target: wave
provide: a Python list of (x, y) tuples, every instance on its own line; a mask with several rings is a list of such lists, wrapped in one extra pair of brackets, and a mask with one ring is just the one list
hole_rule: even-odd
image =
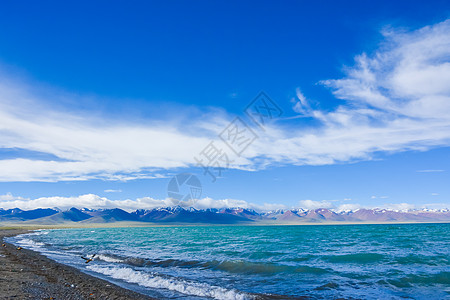
[(34, 230), (34, 231), (30, 233), (26, 233), (18, 236), (36, 236), (45, 235), (49, 234), (49, 231), (48, 230), (40, 229), (38, 230)]
[(45, 235), (49, 234), (49, 231), (47, 230), (38, 230), (33, 233), (35, 235)]
[(397, 280), (388, 280), (389, 283), (394, 285), (394, 286), (403, 288), (412, 286), (416, 284), (425, 285), (435, 284), (450, 285), (450, 272), (439, 272), (439, 273), (428, 275), (418, 275), (412, 274), (401, 278)]
[(40, 248), (45, 246), (45, 244), (41, 242), (34, 241), (30, 239), (26, 238), (22, 238), (16, 242), (23, 247), (28, 248), (28, 247), (33, 248)]
[(120, 259), (111, 255), (99, 254), (97, 254), (95, 258), (106, 262), (115, 263), (121, 263), (125, 261), (122, 259)]
[(171, 259), (161, 260), (153, 260), (141, 258), (130, 257), (126, 258), (120, 257), (105, 257), (104, 260), (102, 254), (98, 257), (105, 261), (123, 263), (137, 267), (161, 267), (165, 268), (169, 267), (188, 268), (195, 268), (216, 270), (223, 271), (230, 273), (241, 274), (263, 274), (292, 273), (302, 273), (321, 274), (329, 272), (329, 270), (317, 267), (305, 266), (292, 266), (280, 264), (254, 262), (250, 262), (242, 260), (225, 260), (221, 261), (217, 260), (208, 261), (190, 260)]
[(290, 273), (315, 273), (315, 274), (328, 272), (327, 270), (320, 268), (316, 267), (302, 266), (292, 266), (269, 263), (265, 263), (249, 262), (241, 260), (235, 261), (221, 261), (223, 262), (213, 261), (208, 263), (209, 267), (231, 273), (252, 274), (265, 274)]
[(37, 236), (49, 234), (49, 231), (45, 230), (36, 230), (31, 233), (27, 233), (18, 235), (14, 237), (10, 237), (5, 240), (9, 241), (14, 244), (19, 245), (24, 248), (27, 248), (32, 250), (41, 251), (46, 245), (47, 244), (37, 241), (33, 240), (32, 237)]
[(324, 256), (322, 257), (323, 259), (333, 263), (373, 263), (381, 261), (385, 259), (385, 255), (377, 253), (356, 253), (352, 254), (346, 254), (340, 255)]
[(406, 265), (417, 264), (433, 266), (444, 265), (449, 265), (450, 263), (450, 259), (448, 256), (440, 255), (431, 256), (430, 254), (429, 256), (423, 255), (413, 255), (412, 254), (405, 256), (401, 257), (397, 257), (389, 264), (395, 264)]
[(188, 281), (183, 279), (170, 277), (164, 277), (151, 273), (146, 273), (141, 271), (137, 271), (126, 267), (105, 267), (93, 265), (87, 267), (89, 270), (109, 276), (115, 279), (118, 279), (137, 284), (144, 287), (162, 289), (166, 289), (188, 295), (192, 296), (207, 297), (220, 300), (236, 300), (255, 299), (252, 295), (241, 292), (220, 287), (192, 281)]

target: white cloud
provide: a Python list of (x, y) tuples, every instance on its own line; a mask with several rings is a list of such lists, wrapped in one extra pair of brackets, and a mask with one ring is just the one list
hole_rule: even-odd
[[(375, 152), (395, 152), (409, 150), (426, 150), (433, 147), (450, 145), (450, 67), (450, 20), (409, 33), (385, 32), (386, 40), (379, 50), (371, 55), (363, 54), (356, 58), (356, 65), (346, 69), (346, 78), (322, 81), (332, 89), (335, 96), (346, 102), (330, 112), (314, 110), (304, 104), (306, 100), (305, 96), (299, 91), (295, 108), (298, 112), (307, 114), (321, 123), (320, 127), (283, 130), (271, 126), (257, 142), (250, 155), (267, 157), (266, 163), (282, 162), (300, 165), (304, 164), (317, 165), (371, 159)], [(422, 70), (426, 70), (426, 75), (421, 74)]]
[(443, 172), (446, 170), (434, 169), (431, 169), (427, 170), (418, 170), (415, 172), (426, 173), (432, 173)]
[(194, 135), (187, 133), (191, 130), (205, 130), (201, 125), (192, 123), (192, 127), (184, 131), (169, 121), (164, 124), (157, 123), (141, 124), (125, 123), (121, 121), (111, 124), (111, 120), (98, 119), (92, 116), (78, 115), (56, 110), (43, 104), (43, 100), (27, 92), (21, 85), (6, 84), (0, 79), (0, 95), (2, 99), (0, 103), (0, 147), (23, 149), (51, 154), (58, 158), (53, 160), (40, 160), (28, 158), (4, 159), (0, 161), (0, 167), (3, 171), (0, 175), (0, 181), (25, 181), (84, 180), (98, 178), (125, 180), (129, 178), (162, 178), (155, 169), (163, 169), (185, 167), (193, 163), (193, 156), (202, 150), (209, 140), (207, 136)]
[(264, 203), (263, 205), (253, 204), (243, 200), (227, 199), (219, 200), (215, 200), (211, 198), (204, 198), (196, 201), (192, 206), (198, 209), (215, 208), (236, 208), (236, 207), (256, 210), (257, 211), (267, 211), (279, 209), (286, 209), (287, 207), (282, 204), (278, 204)]
[(386, 199), (390, 197), (386, 196), (376, 196), (374, 195), (369, 198), (371, 199), (378, 199), (376, 198), (382, 199)]
[(300, 199), (299, 204), (301, 208), (309, 209), (328, 208), (332, 208), (335, 206), (330, 202), (325, 200), (319, 201), (308, 200), (310, 199), (306, 200), (301, 200)]
[(0, 195), (0, 208), (8, 209), (17, 208), (26, 210), (38, 208), (58, 208), (62, 210), (66, 210), (72, 207), (82, 208), (99, 209), (120, 208), (128, 211), (132, 211), (138, 209), (149, 209), (161, 207), (167, 207), (179, 205), (186, 207), (193, 207), (198, 209), (217, 208), (234, 208), (238, 207), (242, 208), (253, 209), (259, 211), (268, 211), (278, 209), (286, 209), (287, 207), (281, 204), (272, 204), (266, 203), (262, 205), (254, 204), (243, 200), (229, 199), (221, 199), (217, 200), (210, 198), (205, 198), (196, 200), (189, 203), (184, 202), (180, 203), (169, 198), (163, 199), (156, 199), (149, 197), (140, 198), (133, 200), (129, 199), (121, 200), (113, 200), (93, 194), (88, 194), (71, 197), (63, 197), (59, 196), (49, 197), (42, 197), (34, 199), (29, 199), (20, 197), (16, 197), (10, 194)]
[(448, 209), (450, 208), (450, 204), (448, 203), (429, 203), (421, 206), (421, 208), (434, 209)]
[(120, 193), (123, 191), (119, 189), (117, 190), (112, 189), (108, 189), (103, 191), (106, 193)]
[[(9, 193), (4, 195), (0, 195), (0, 208), (6, 209), (19, 208), (25, 210), (40, 208), (58, 208), (62, 210), (66, 210), (73, 207), (95, 209), (101, 209), (120, 208), (130, 212), (139, 209), (149, 209), (163, 207), (169, 207), (179, 205), (185, 207), (193, 207), (197, 209), (218, 208), (243, 208), (250, 209), (261, 212), (273, 211), (279, 209), (289, 209), (293, 208), (282, 204), (274, 203), (255, 204), (243, 200), (233, 199), (213, 199), (208, 197), (189, 202), (178, 203), (178, 202), (168, 198), (164, 199), (156, 199), (149, 197), (140, 198), (133, 200), (129, 199), (117, 200), (113, 200), (93, 194), (87, 194), (78, 196), (66, 197), (59, 196), (47, 197), (42, 197), (33, 199), (18, 197)], [(337, 212), (352, 211), (362, 208), (372, 208), (396, 210), (402, 211), (420, 208), (428, 208), (432, 209), (449, 208), (449, 203), (432, 203), (419, 206), (407, 203), (391, 203), (374, 206), (365, 206), (354, 203), (348, 203), (335, 206), (329, 201), (325, 200), (320, 201), (306, 200), (301, 200), (298, 207), (311, 210), (322, 208), (332, 209)]]
[(364, 208), (369, 209), (385, 209), (399, 211), (406, 211), (419, 208), (416, 205), (407, 203), (386, 203), (388, 204), (376, 205), (372, 205), (364, 206), (360, 204), (343, 204), (339, 206), (335, 209), (335, 211), (340, 212), (351, 211), (355, 211), (355, 210)]
[(21, 197), (16, 197), (11, 194), (12, 193), (8, 193), (4, 195), (0, 195), (0, 201), (1, 201), (0, 203), (5, 202), (17, 200), (27, 200)]
[[(410, 150), (426, 150), (433, 147), (450, 146), (450, 49), (450, 20), (410, 32), (384, 31), (385, 41), (375, 53), (357, 55), (355, 66), (347, 68), (345, 78), (322, 81), (325, 85), (331, 88), (336, 97), (343, 100), (342, 104), (332, 111), (313, 110), (306, 97), (298, 90), (293, 110), (316, 121), (314, 127), (293, 127), (288, 117), (277, 124), (267, 125), (256, 141), (244, 152), (242, 157), (232, 157), (232, 168), (255, 170), (271, 165), (285, 164), (302, 165), (320, 165), (371, 159), (376, 152), (396, 152)], [(220, 144), (217, 134), (224, 129), (232, 117), (216, 112), (184, 119), (182, 110), (177, 110), (172, 120), (136, 122), (132, 120), (127, 121), (87, 114), (83, 112), (68, 112), (45, 105), (42, 93), (2, 75), (0, 84), (0, 148), (16, 148), (51, 154), (58, 159), (49, 160), (22, 158), (0, 160), (0, 181), (50, 181), (99, 179), (124, 180), (139, 178), (162, 178), (169, 169), (192, 166), (198, 163), (193, 159), (212, 140)]]
[(358, 209), (362, 208), (362, 206), (358, 204), (343, 204), (337, 207), (336, 212), (343, 212), (354, 211)]
[(33, 199), (26, 199), (19, 197), (12, 197), (11, 195), (7, 195), (6, 199), (1, 198), (0, 207), (6, 209), (15, 208), (17, 207), (23, 209), (48, 208), (58, 208), (64, 210), (73, 207), (81, 208), (100, 209), (114, 208), (118, 207), (129, 211), (137, 209), (143, 209), (167, 206), (171, 206), (174, 204), (169, 200), (171, 199), (159, 200), (148, 197), (132, 200), (128, 199), (124, 200), (113, 200), (93, 194), (87, 194), (73, 197), (63, 197), (59, 196), (49, 197), (44, 197)]
[(383, 208), (391, 210), (402, 211), (406, 211), (418, 208), (415, 206), (417, 205), (406, 203), (397, 203), (393, 204), (385, 204), (378, 208)]
[(294, 104), (293, 109), (296, 112), (303, 115), (304, 116), (308, 116), (309, 114), (311, 109), (307, 100), (303, 93), (301, 92), (300, 88), (297, 88), (296, 93), (296, 98), (291, 99), (291, 102)]

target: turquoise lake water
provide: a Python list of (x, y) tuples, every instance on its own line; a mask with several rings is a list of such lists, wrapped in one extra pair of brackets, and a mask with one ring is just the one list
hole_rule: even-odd
[[(232, 226), (209, 226), (85, 229), (43, 230), (9, 239), (15, 244), (41, 252), (57, 261), (74, 266), (90, 274), (107, 279), (122, 286), (162, 299), (256, 299), (261, 298), (288, 299), (303, 298), (312, 299), (450, 299), (450, 224), (401, 224), (390, 225)], [(87, 256), (97, 253), (95, 260), (87, 264), (80, 256)]]

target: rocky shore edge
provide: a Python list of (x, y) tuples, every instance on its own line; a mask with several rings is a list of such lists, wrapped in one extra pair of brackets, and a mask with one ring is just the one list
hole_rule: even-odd
[(0, 247), (0, 299), (7, 299), (117, 299), (155, 299), (150, 297), (125, 289), (107, 281), (86, 274), (72, 267), (58, 263), (36, 252), (25, 249), (18, 250), (14, 245), (4, 242), (4, 238), (29, 232), (29, 230), (17, 229), (0, 229), (0, 237), (1, 243), (6, 245)]

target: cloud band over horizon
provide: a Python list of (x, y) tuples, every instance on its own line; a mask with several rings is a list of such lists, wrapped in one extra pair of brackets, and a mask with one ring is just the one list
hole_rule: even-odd
[(248, 202), (244, 200), (230, 199), (213, 199), (208, 197), (187, 202), (179, 203), (169, 198), (163, 199), (156, 199), (149, 197), (144, 197), (133, 200), (129, 199), (117, 200), (113, 200), (93, 194), (87, 194), (78, 196), (66, 197), (55, 196), (51, 197), (43, 197), (32, 199), (14, 196), (10, 194), (0, 195), (0, 208), (7, 209), (19, 208), (24, 210), (28, 210), (40, 208), (57, 208), (62, 210), (66, 210), (74, 207), (78, 208), (99, 209), (108, 209), (119, 208), (129, 212), (140, 209), (148, 209), (168, 207), (173, 207), (179, 205), (183, 207), (192, 207), (198, 209), (205, 209), (214, 208), (218, 209), (229, 208), (241, 208), (254, 210), (260, 212), (274, 211), (280, 209), (284, 210), (302, 208), (302, 209), (313, 210), (321, 208), (332, 209), (339, 212), (352, 211), (359, 209), (366, 208), (370, 209), (374, 208), (396, 210), (403, 211), (417, 209), (446, 209), (450, 208), (448, 204), (440, 203), (432, 203), (421, 205), (417, 205), (406, 203), (389, 203), (378, 205), (369, 205), (363, 206), (359, 204), (346, 203), (337, 205), (325, 200), (320, 201), (306, 200), (300, 200), (296, 206), (287, 206), (283, 204), (275, 203), (265, 203), (261, 205)]

